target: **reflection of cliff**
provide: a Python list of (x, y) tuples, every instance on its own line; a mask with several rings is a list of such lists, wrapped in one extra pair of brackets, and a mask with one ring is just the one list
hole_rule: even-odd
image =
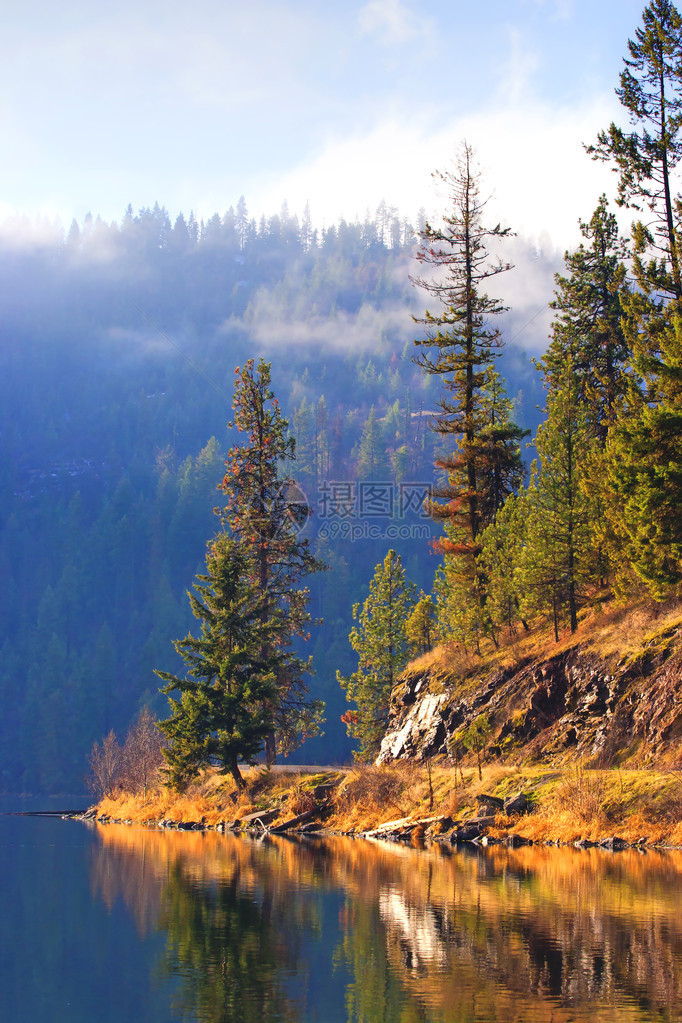
[[(345, 970), (345, 1005), (319, 1006), (319, 1018), (374, 1023), (381, 1021), (552, 1020), (556, 1021), (682, 1019), (682, 856), (537, 848), (472, 852), (422, 851), (398, 845), (334, 838), (313, 841), (268, 838), (265, 842), (212, 834), (164, 834), (111, 827), (101, 830), (102, 842), (93, 865), (92, 880), (108, 901), (122, 895), (142, 926), (157, 926), (167, 932), (166, 970), (181, 980), (183, 1010), (199, 1020), (309, 1019), (295, 1010), (283, 977), (305, 975), (305, 944), (312, 934), (329, 955), (320, 968), (330, 978)], [(324, 920), (317, 900), (330, 893), (342, 901), (342, 912)]]
[(682, 858), (659, 855), (584, 853), (569, 850), (530, 849), (515, 851), (497, 849), (482, 855), (460, 854), (438, 860), (428, 879), (429, 897), (424, 899), (424, 875), (418, 880), (416, 869), (403, 870), (404, 888), (394, 887), (379, 900), (379, 909), (387, 931), (388, 956), (405, 971), (406, 983), (425, 1002), (460, 1010), (490, 1000), (490, 1019), (531, 1020), (544, 1004), (547, 1019), (611, 1019), (616, 1006), (619, 1019), (665, 1018), (680, 1018), (682, 1011)]

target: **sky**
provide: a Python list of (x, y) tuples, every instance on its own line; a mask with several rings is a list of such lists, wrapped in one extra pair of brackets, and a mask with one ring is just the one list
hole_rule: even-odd
[(383, 200), (413, 221), (422, 207), (431, 217), (445, 201), (434, 189), (432, 171), (450, 167), (462, 138), (476, 149), (493, 217), (525, 236), (560, 250), (578, 241), (578, 218), (588, 219), (602, 190), (614, 194), (614, 175), (585, 155), (583, 147), (613, 120), (624, 120), (614, 92), (629, 38), (641, 22), (642, 0), (457, 0), (185, 0), (4, 0), (0, 22), (0, 132), (5, 156), (0, 162), (0, 218), (17, 214), (58, 216), (65, 225), (89, 212), (119, 221), (126, 207), (165, 205), (172, 217), (194, 210), (198, 218), (222, 212), (244, 195), (251, 215), (276, 213), (286, 199), (290, 211), (301, 215), (307, 201), (316, 226), (363, 217)]

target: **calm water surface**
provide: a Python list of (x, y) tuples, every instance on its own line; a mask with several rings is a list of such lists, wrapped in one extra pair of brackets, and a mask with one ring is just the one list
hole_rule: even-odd
[(19, 1023), (197, 1021), (367, 1023), (482, 1023), (682, 1020), (682, 854), (531, 849), (445, 852), (338, 838), (317, 840), (253, 839), (207, 833), (160, 833), (122, 826), (97, 826), (51, 818), (1, 816), (0, 821), (0, 1018)]

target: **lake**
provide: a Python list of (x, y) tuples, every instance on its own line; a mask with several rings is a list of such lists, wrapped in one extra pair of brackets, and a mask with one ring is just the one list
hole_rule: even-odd
[(341, 838), (253, 838), (197, 832), (160, 832), (119, 825), (91, 825), (57, 818), (0, 816), (0, 1018), (19, 1023), (148, 1023), (173, 1021), (428, 1023), (653, 1021), (682, 1020), (682, 853), (499, 847), (421, 850), (402, 845)]

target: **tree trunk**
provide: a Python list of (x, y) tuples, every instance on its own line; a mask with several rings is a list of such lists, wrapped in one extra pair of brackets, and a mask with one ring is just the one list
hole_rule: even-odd
[(276, 764), (276, 740), (275, 733), (271, 732), (266, 736), (264, 745), (265, 751), (265, 758), (267, 766), (272, 766)]
[(237, 787), (238, 791), (241, 792), (245, 789), (246, 783), (240, 771), (237, 761), (235, 759), (230, 766), (230, 771)]

